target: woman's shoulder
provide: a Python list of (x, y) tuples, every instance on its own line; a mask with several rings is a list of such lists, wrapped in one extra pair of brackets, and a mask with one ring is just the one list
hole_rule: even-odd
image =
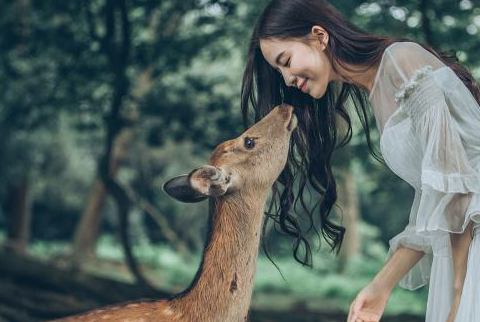
[(407, 81), (413, 77), (427, 68), (431, 68), (432, 70), (436, 70), (441, 67), (446, 66), (438, 57), (420, 44), (412, 41), (398, 41), (400, 42), (395, 42), (386, 48), (387, 56), (386, 62), (384, 67), (386, 70), (386, 74), (394, 75), (395, 77), (400, 78), (398, 83)]
[(398, 41), (391, 44), (385, 48), (380, 66), (383, 70), (384, 76), (397, 77), (399, 73), (404, 76), (403, 70), (413, 65), (421, 65), (421, 61), (427, 62), (429, 60), (424, 58), (432, 55), (418, 43), (411, 41)]
[(392, 54), (398, 57), (407, 57), (417, 53), (417, 54), (421, 52), (429, 52), (418, 43), (411, 41), (398, 41), (389, 45), (385, 50), (386, 51), (390, 54)]

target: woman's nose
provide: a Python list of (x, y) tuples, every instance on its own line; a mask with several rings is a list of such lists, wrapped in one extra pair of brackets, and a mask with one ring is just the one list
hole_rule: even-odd
[(284, 79), (285, 82), (287, 86), (291, 87), (295, 87), (296, 85), (296, 77), (293, 75), (289, 74), (285, 74)]

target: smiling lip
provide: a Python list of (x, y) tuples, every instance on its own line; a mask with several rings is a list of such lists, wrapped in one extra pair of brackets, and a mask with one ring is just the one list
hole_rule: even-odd
[(308, 81), (306, 78), (304, 81), (299, 87), (300, 90), (305, 93), (308, 91), (307, 86), (306, 86)]

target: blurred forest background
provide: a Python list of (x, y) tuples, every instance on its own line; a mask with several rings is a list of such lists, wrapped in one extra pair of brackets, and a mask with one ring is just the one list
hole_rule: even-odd
[[(170, 178), (206, 163), (210, 153), (217, 144), (242, 133), (239, 93), (247, 46), (253, 25), (266, 0), (95, 0), (73, 1), (34, 0), (0, 0), (0, 322), (33, 321), (62, 316), (116, 302), (143, 297), (155, 297), (179, 292), (189, 285), (199, 265), (206, 235), (207, 203), (182, 204), (167, 197), (161, 190), (162, 184)], [(350, 144), (335, 154), (339, 199), (333, 211), (348, 229), (344, 246), (339, 256), (329, 253), (326, 243), (314, 254), (313, 269), (303, 267), (292, 258), (292, 240), (268, 227), (266, 235), (272, 257), (283, 273), (284, 279), (271, 262), (260, 252), (252, 305), (251, 321), (344, 321), (351, 300), (384, 263), (389, 239), (404, 229), (413, 198), (413, 190), (369, 154), (363, 130), (352, 110), (354, 136)], [(428, 44), (441, 51), (454, 50), (461, 61), (480, 79), (480, 4), (475, 0), (382, 0), (378, 1), (338, 0), (333, 4), (354, 23), (373, 33), (403, 36)], [(397, 287), (389, 302), (386, 321), (421, 321), (425, 310), (427, 288), (409, 293)], [(374, 117), (370, 115), (372, 134), (379, 150)], [(318, 247), (318, 240), (312, 236), (312, 242)]]

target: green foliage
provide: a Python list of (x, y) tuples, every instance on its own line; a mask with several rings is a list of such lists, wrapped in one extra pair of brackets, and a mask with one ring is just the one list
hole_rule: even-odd
[[(133, 120), (134, 135), (118, 176), (119, 182), (150, 202), (167, 219), (170, 228), (190, 247), (192, 259), (182, 259), (166, 242), (155, 222), (136, 206), (131, 210), (130, 229), (136, 256), (161, 278), (162, 284), (177, 289), (187, 285), (193, 276), (205, 240), (207, 213), (206, 204), (188, 205), (174, 202), (160, 191), (161, 185), (170, 178), (208, 162), (209, 153), (217, 144), (242, 133), (239, 105), (241, 79), (252, 26), (267, 0), (209, 0), (163, 1), (146, 0), (127, 2), (131, 41), (125, 67), (127, 92), (121, 103), (121, 115)], [(29, 194), (34, 215), (32, 252), (45, 259), (65, 251), (95, 178), (99, 156), (105, 151), (106, 117), (113, 103), (116, 77), (102, 39), (107, 35), (105, 0), (86, 1), (17, 1), (3, 2), (0, 14), (0, 130), (0, 204), (5, 206), (9, 190), (26, 177), (31, 184)], [(337, 154), (333, 163), (337, 170), (349, 169), (355, 176), (359, 190), (362, 244), (361, 256), (350, 261), (342, 275), (336, 273), (338, 262), (333, 255), (323, 250), (315, 254), (314, 269), (302, 268), (291, 259), (290, 239), (275, 233), (270, 227), (268, 231), (275, 259), (286, 277), (285, 282), (264, 257), (259, 258), (255, 293), (259, 303), (269, 304), (261, 296), (278, 294), (327, 303), (334, 298), (339, 308), (345, 309), (358, 290), (367, 283), (383, 264), (388, 240), (405, 227), (413, 197), (413, 189), (369, 156), (364, 133), (352, 109), (353, 140)], [(460, 60), (480, 77), (479, 52), (480, 8), (473, 0), (421, 2), (408, 0), (388, 1), (355, 1), (339, 0), (333, 4), (360, 27), (377, 34), (402, 36), (429, 43), (439, 50), (456, 49)], [(426, 301), (426, 289), (414, 293), (395, 289), (387, 312), (423, 312)], [(99, 241), (98, 256), (115, 262), (124, 260), (116, 238), (106, 235)], [(104, 231), (114, 234), (118, 227), (116, 209), (108, 202), (105, 211)], [(369, 121), (373, 143), (380, 139), (371, 114)], [(118, 49), (122, 40), (116, 34), (109, 40)], [(0, 225), (4, 226), (6, 213), (0, 208)], [(43, 239), (63, 239), (52, 244)], [(0, 244), (6, 236), (0, 229)]]
[[(103, 115), (108, 111), (113, 96), (112, 73), (100, 39), (105, 36), (105, 0), (94, 0), (87, 4), (46, 2), (41, 5), (31, 5), (12, 2), (5, 5), (0, 16), (2, 56), (0, 67), (0, 125), (4, 134), (0, 139), (2, 151), (0, 197), (19, 179), (15, 173), (28, 174), (37, 184), (33, 197), (39, 204), (49, 204), (51, 211), (65, 210), (80, 213), (96, 170), (97, 159), (104, 150), (105, 134)], [(267, 1), (193, 1), (146, 1), (130, 3), (128, 16), (131, 27), (131, 53), (126, 72), (130, 90), (123, 104), (122, 113), (138, 113), (138, 119), (129, 161), (121, 171), (124, 182), (142, 191), (142, 195), (175, 218), (180, 218), (187, 208), (166, 201), (156, 192), (160, 184), (170, 176), (185, 172), (206, 161), (212, 148), (219, 143), (242, 132), (239, 107), (239, 91), (246, 50), (254, 21)], [(467, 64), (475, 66), (478, 43), (474, 35), (478, 30), (479, 7), (469, 0), (458, 2), (443, 0), (428, 4), (427, 13), (433, 34), (427, 38), (420, 19), (422, 8), (415, 2), (404, 0), (394, 4), (377, 2), (339, 1), (334, 5), (361, 27), (380, 34), (396, 34), (420, 40), (433, 39), (433, 44), (442, 49), (456, 48)], [(351, 144), (340, 152), (334, 164), (341, 169), (356, 162), (362, 216), (368, 223), (381, 226), (381, 238), (384, 243), (404, 227), (412, 198), (411, 188), (368, 156), (363, 132), (354, 115), (354, 136)], [(167, 155), (193, 141), (191, 152), (183, 152), (182, 158), (193, 162), (167, 170), (176, 159), (165, 159), (154, 166), (158, 149)], [(111, 207), (106, 210), (110, 215), (110, 226), (115, 225), (114, 211)], [(372, 139), (378, 141), (378, 133), (372, 128)], [(201, 241), (200, 237), (191, 237), (193, 245)], [(155, 178), (153, 182), (141, 183), (146, 177)]]
[(46, 260), (50, 259), (56, 255), (63, 254), (68, 250), (69, 244), (65, 242), (49, 242), (41, 240), (34, 242), (30, 245), (29, 250), (30, 253), (41, 259)]
[[(315, 255), (315, 265), (319, 262), (328, 270), (320, 270), (316, 267), (312, 269), (301, 266), (290, 257), (280, 257), (273, 259), (280, 268), (285, 280), (265, 256), (259, 256), (257, 265), (253, 299), (253, 305), (276, 310), (285, 309), (301, 301), (314, 310), (346, 311), (358, 291), (369, 282), (383, 264), (383, 259), (360, 256), (349, 263), (345, 273), (340, 274), (335, 271), (334, 255), (326, 252)], [(135, 256), (140, 259), (144, 268), (151, 280), (159, 284), (164, 289), (174, 292), (178, 292), (184, 289), (191, 283), (200, 262), (201, 253), (197, 253), (187, 259), (183, 258), (169, 246), (165, 245), (142, 244), (134, 247)], [(123, 262), (123, 255), (116, 237), (109, 235), (103, 235), (97, 248), (97, 254), (101, 260), (112, 263), (112, 265), (103, 265), (99, 262), (88, 268), (92, 273), (121, 280), (132, 281), (127, 271), (119, 268), (112, 270), (114, 266)], [(397, 287), (392, 294), (386, 312), (388, 314), (424, 314), (427, 294), (427, 287), (415, 292), (403, 290)], [(34, 255), (46, 260), (64, 252), (66, 243), (35, 241), (29, 251)], [(381, 257), (385, 257), (385, 251)], [(2, 235), (0, 230), (0, 241)]]

